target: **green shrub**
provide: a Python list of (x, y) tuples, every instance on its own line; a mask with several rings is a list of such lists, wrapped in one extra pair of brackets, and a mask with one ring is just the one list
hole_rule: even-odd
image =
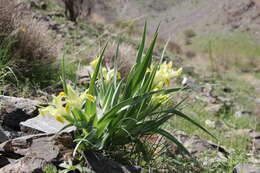
[(196, 35), (195, 31), (191, 29), (188, 29), (184, 31), (184, 34), (186, 38), (191, 38), (196, 36)]
[(162, 64), (153, 62), (152, 57), (153, 50), (155, 45), (158, 33), (156, 32), (154, 38), (145, 54), (144, 50), (146, 35), (146, 25), (137, 56), (136, 62), (129, 74), (125, 79), (120, 79), (117, 69), (117, 63), (118, 45), (114, 62), (114, 69), (102, 68), (101, 66), (105, 49), (103, 49), (101, 56), (91, 63), (95, 70), (92, 75), (90, 83), (87, 89), (83, 92), (76, 91), (72, 86), (65, 83), (66, 79), (63, 67), (62, 77), (63, 81), (64, 89), (58, 96), (54, 96), (53, 100), (50, 106), (40, 109), (40, 114), (44, 115), (49, 114), (53, 115), (59, 122), (67, 122), (71, 126), (75, 126), (77, 129), (75, 133), (77, 145), (75, 150), (110, 150), (118, 146), (123, 146), (134, 143), (136, 147), (135, 151), (145, 154), (146, 150), (141, 139), (148, 135), (159, 134), (167, 138), (177, 144), (184, 153), (189, 154), (183, 145), (172, 135), (162, 128), (162, 125), (175, 115), (182, 117), (207, 132), (207, 130), (178, 110), (178, 104), (172, 106), (171, 101), (174, 93), (184, 90), (181, 88), (164, 89), (169, 84), (171, 79), (177, 76), (181, 73), (181, 69), (173, 71), (171, 62)]
[(58, 171), (55, 165), (49, 164), (48, 164), (43, 168), (43, 172), (46, 173), (58, 173)]

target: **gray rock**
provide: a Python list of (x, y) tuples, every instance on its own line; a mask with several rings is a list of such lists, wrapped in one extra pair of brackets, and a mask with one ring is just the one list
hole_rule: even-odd
[(257, 132), (253, 130), (251, 130), (249, 136), (252, 138), (260, 139), (260, 132)]
[(204, 109), (210, 112), (211, 113), (213, 113), (211, 114), (215, 116), (219, 114), (223, 107), (223, 104), (210, 104)]
[(239, 118), (240, 117), (249, 116), (253, 113), (249, 111), (246, 111), (242, 110), (244, 111), (239, 111), (235, 112), (235, 114), (234, 115)]
[[(31, 135), (22, 137), (15, 139), (9, 140), (5, 142), (0, 145), (0, 172), (7, 173), (23, 173), (42, 172), (42, 168), (48, 163), (52, 163), (55, 164), (70, 160), (73, 161), (72, 153), (75, 146), (71, 135), (67, 133), (63, 133), (55, 137), (54, 134), (45, 134)], [(127, 167), (116, 162), (108, 159), (92, 151), (86, 151), (85, 155), (87, 159), (87, 167), (93, 170), (98, 173), (139, 173), (142, 171), (141, 167), (133, 166)], [(10, 160), (11, 157), (16, 158), (14, 162)], [(12, 156), (9, 154), (12, 153)]]
[(249, 136), (251, 139), (251, 145), (252, 143), (251, 147), (253, 151), (254, 151), (256, 155), (260, 156), (260, 132), (257, 132), (251, 129), (240, 129), (238, 130), (233, 130), (228, 133), (228, 134), (233, 136), (234, 135), (238, 135)]
[(8, 136), (7, 136), (4, 131), (0, 126), (0, 143), (4, 142), (4, 141), (8, 140)]
[(226, 104), (228, 106), (232, 106), (233, 102), (231, 98), (227, 98), (222, 96), (217, 96), (217, 100), (222, 103)]
[(260, 152), (260, 139), (257, 138), (253, 140), (253, 147), (256, 151), (257, 149), (257, 152)]
[[(22, 137), (11, 140), (5, 142), (0, 145), (0, 152), (5, 157), (0, 160), (6, 159), (5, 160), (6, 165), (2, 164), (2, 168), (0, 168), (0, 172), (10, 173), (17, 172), (28, 173), (40, 171), (41, 172), (44, 165), (53, 161), (58, 161), (58, 162), (66, 160), (65, 153), (72, 153), (73, 149), (73, 141), (72, 137), (68, 134), (63, 133), (55, 139), (53, 134), (49, 134), (33, 135)], [(17, 158), (13, 163), (9, 161), (10, 158)], [(13, 156), (9, 156), (11, 152)]]
[(250, 136), (251, 133), (253, 133), (253, 130), (251, 129), (235, 129), (237, 130), (232, 130), (227, 133), (229, 135), (233, 135), (231, 136), (235, 135)]
[(257, 104), (258, 102), (260, 105), (260, 98), (256, 98), (255, 100)]
[(0, 169), (1, 172), (8, 173), (39, 173), (43, 173), (42, 169), (47, 163), (44, 159), (40, 158), (31, 157), (27, 156), (29, 157), (25, 157), (17, 161), (13, 164), (9, 164), (6, 166)]
[(220, 120), (215, 121), (207, 120), (206, 119), (205, 124), (212, 128), (216, 128), (222, 131), (225, 131), (229, 129), (229, 127), (225, 124), (226, 123)]
[(11, 130), (19, 131), (20, 129), (19, 123), (26, 120), (30, 118), (32, 118), (38, 114), (37, 106), (39, 103), (39, 102), (32, 100), (28, 99), (20, 98), (5, 96), (0, 96), (0, 104), (1, 102), (0, 109), (0, 126), (1, 124), (3, 128), (13, 129)]
[[(222, 161), (226, 161), (229, 154), (229, 151), (223, 147), (216, 144), (210, 141), (202, 139), (197, 136), (190, 136), (185, 133), (181, 131), (172, 131), (171, 134), (177, 138), (187, 149), (191, 154), (193, 156), (197, 158), (201, 161), (203, 165), (208, 165), (214, 162)], [(180, 152), (178, 148), (177, 149), (175, 144), (169, 143), (168, 142), (169, 147), (168, 148), (168, 154), (172, 155), (173, 156), (179, 153), (181, 153)], [(203, 156), (206, 154), (216, 154), (216, 157), (212, 159), (206, 158)]]
[(97, 173), (140, 173), (142, 172), (142, 168), (138, 166), (127, 166), (127, 167), (117, 162), (107, 159), (106, 158), (97, 156), (94, 152), (90, 151), (86, 151), (85, 153), (88, 163), (89, 167)]
[(5, 109), (8, 105), (8, 108), (9, 112), (13, 110), (14, 109), (20, 109), (24, 111), (24, 112), (28, 114), (32, 114), (35, 110), (35, 105), (36, 107), (39, 103), (39, 102), (34, 100), (22, 98), (13, 97), (0, 95), (0, 103), (2, 103), (1, 109), (3, 106)]
[[(40, 132), (47, 133), (56, 133), (58, 132), (67, 125), (69, 124), (65, 123), (62, 123), (57, 121), (53, 116), (49, 115), (41, 116), (43, 115), (39, 115), (36, 117), (20, 123), (21, 129), (23, 133), (29, 134), (42, 133)], [(65, 128), (64, 132), (70, 132), (76, 129), (74, 128), (76, 127), (70, 127), (66, 129)]]
[(194, 91), (201, 92), (202, 89), (199, 83), (194, 80), (190, 78), (184, 77), (181, 83), (183, 86), (186, 86), (194, 90)]
[(251, 164), (240, 164), (242, 163), (239, 164), (235, 167), (233, 172), (236, 173), (260, 173), (260, 167), (259, 165)]

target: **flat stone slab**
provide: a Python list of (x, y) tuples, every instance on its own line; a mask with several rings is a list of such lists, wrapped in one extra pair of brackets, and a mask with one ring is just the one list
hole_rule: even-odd
[[(29, 114), (33, 111), (35, 110), (35, 106), (39, 104), (41, 102), (35, 101), (37, 100), (32, 100), (23, 98), (19, 98), (15, 97), (7, 96), (0, 95), (0, 108), (4, 107), (7, 111), (8, 113), (12, 111), (14, 110), (12, 109), (20, 109)], [(8, 106), (10, 107), (6, 108)]]
[[(33, 134), (38, 132), (43, 133), (56, 133), (58, 132), (67, 125), (69, 124), (65, 123), (62, 123), (56, 120), (53, 116), (49, 115), (41, 116), (43, 115), (39, 115), (36, 117), (20, 123), (21, 129), (23, 132), (27, 133), (31, 133)], [(76, 129), (75, 127), (70, 127), (64, 130), (62, 131), (64, 132), (70, 132)]]

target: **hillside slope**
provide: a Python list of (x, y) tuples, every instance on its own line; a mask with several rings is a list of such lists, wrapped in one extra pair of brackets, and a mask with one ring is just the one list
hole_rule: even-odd
[(125, 0), (106, 1), (98, 0), (93, 11), (103, 17), (109, 22), (113, 22), (123, 20), (137, 19), (141, 24), (145, 18), (152, 25), (149, 27), (152, 32), (160, 22), (161, 24), (161, 35), (164, 39), (170, 35), (175, 35), (187, 29), (192, 29), (199, 33), (218, 31), (227, 31), (240, 29), (243, 30), (250, 30), (255, 31), (260, 28), (260, 15), (259, 13), (260, 5), (260, 0), (186, 0), (182, 1), (176, 0), (162, 0), (164, 1), (153, 0), (149, 1)]

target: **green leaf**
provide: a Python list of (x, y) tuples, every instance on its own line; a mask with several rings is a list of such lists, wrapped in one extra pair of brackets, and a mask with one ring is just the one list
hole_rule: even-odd
[(134, 136), (138, 134), (143, 134), (141, 135), (149, 134), (155, 131), (164, 123), (172, 117), (172, 115), (164, 115), (158, 118), (158, 119), (146, 121), (143, 122), (135, 125), (132, 129), (130, 125), (131, 130), (129, 130)]
[(152, 113), (154, 114), (169, 113), (171, 113), (179, 116), (187, 120), (201, 129), (212, 137), (217, 140), (218, 139), (205, 128), (202, 126), (197, 122), (189, 117), (183, 113), (177, 110), (175, 109), (177, 108), (171, 108), (173, 109), (168, 109), (163, 111)]
[(173, 89), (161, 90), (153, 91), (145, 94), (141, 96), (138, 96), (131, 98), (125, 100), (115, 106), (100, 119), (99, 122), (101, 122), (105, 120), (106, 119), (114, 117), (118, 111), (121, 111), (126, 109), (130, 107), (129, 106), (137, 104), (141, 102), (145, 99), (155, 94), (169, 94), (169, 93), (178, 91), (182, 89), (183, 88), (171, 88)]
[(136, 150), (137, 152), (141, 152), (143, 155), (145, 161), (148, 161), (152, 159), (148, 152), (147, 151), (146, 147), (140, 140), (136, 139), (135, 142), (137, 145), (136, 146)]
[(95, 82), (97, 78), (99, 71), (99, 70), (101, 66), (101, 64), (103, 60), (105, 50), (108, 44), (107, 42), (105, 46), (106, 47), (104, 47), (100, 56), (98, 62), (96, 66), (92, 77), (91, 78), (90, 84), (89, 87), (89, 94), (94, 95)]
[(140, 64), (141, 62), (142, 57), (144, 49), (146, 37), (147, 23), (148, 22), (145, 22), (144, 29), (143, 28), (143, 33), (141, 43), (139, 47), (139, 48), (136, 60), (136, 64)]
[(173, 136), (168, 132), (162, 129), (158, 129), (157, 132), (159, 134), (165, 137), (177, 145), (177, 147), (179, 147), (183, 152), (184, 153), (185, 153), (190, 156), (191, 156), (189, 152), (182, 144), (183, 143), (181, 143)]
[(147, 52), (147, 53), (142, 62), (137, 68), (133, 75), (135, 77), (127, 84), (126, 91), (126, 96), (127, 98), (133, 95), (138, 88), (140, 87), (139, 85), (142, 80), (143, 80), (148, 67), (150, 67), (150, 66), (152, 59), (152, 54), (156, 41), (158, 34), (159, 33), (155, 33), (154, 39), (153, 40)]
[(111, 106), (111, 108), (117, 104), (118, 104), (119, 99), (121, 90), (122, 82), (121, 80), (120, 82), (116, 88), (112, 97)]
[[(109, 43), (106, 43), (105, 47), (104, 47), (100, 56), (97, 64), (94, 71), (93, 75), (92, 75), (89, 87), (88, 94), (95, 96), (93, 95), (95, 95), (94, 91), (95, 93), (95, 82), (96, 82), (99, 71), (104, 55), (105, 50), (108, 44)], [(90, 116), (94, 115), (95, 113), (96, 115), (96, 101), (94, 101), (94, 103), (89, 100), (86, 100), (86, 109), (85, 109), (87, 114)]]
[(61, 79), (62, 83), (64, 92), (67, 94), (68, 92), (66, 81), (65, 68), (65, 59), (63, 54), (61, 64), (61, 76), (62, 74)]
[(119, 52), (120, 40), (119, 40), (116, 50), (116, 54), (113, 59), (114, 67), (113, 66), (114, 70), (114, 87), (116, 87), (117, 81), (118, 66), (118, 62), (117, 62), (119, 54)]

